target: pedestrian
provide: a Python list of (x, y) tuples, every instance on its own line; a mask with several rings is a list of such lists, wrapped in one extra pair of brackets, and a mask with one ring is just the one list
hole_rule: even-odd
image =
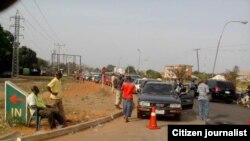
[(210, 120), (208, 117), (209, 111), (209, 88), (207, 84), (207, 80), (202, 80), (200, 84), (198, 86), (198, 90), (197, 90), (199, 94), (198, 99), (199, 105), (198, 103), (199, 107), (199, 117), (206, 122)]
[(184, 87), (182, 78), (181, 80), (180, 78), (177, 82), (176, 90), (178, 93), (182, 93), (181, 92)]
[(48, 118), (48, 121), (51, 129), (56, 128), (56, 125), (57, 121), (60, 125), (60, 127), (62, 127), (66, 126), (66, 123), (64, 119), (58, 111), (52, 109), (50, 105), (46, 105), (42, 98), (37, 94), (39, 94), (39, 90), (37, 86), (33, 86), (31, 89), (32, 92), (28, 95), (27, 99), (27, 103), (29, 107), (30, 113), (31, 116), (35, 114), (37, 114), (37, 110), (41, 117), (45, 117)]
[(191, 95), (196, 96), (195, 93), (197, 91), (195, 82), (195, 78), (194, 80), (193, 78), (189, 84), (189, 90), (190, 94), (193, 94)]
[(113, 90), (115, 90), (114, 85), (115, 85), (115, 81), (117, 81), (117, 79), (114, 73), (112, 73), (111, 78), (111, 89), (112, 93), (116, 92)]
[(133, 95), (136, 91), (134, 83), (133, 84), (131, 77), (126, 75), (125, 80), (122, 85), (121, 89), (123, 93), (122, 92), (123, 102), (123, 111), (125, 122), (129, 122), (128, 117), (131, 117), (132, 112), (133, 108)]
[(120, 95), (122, 95), (122, 91), (121, 88), (124, 80), (122, 75), (119, 75), (117, 79), (117, 85), (115, 85), (116, 93), (115, 103), (115, 107), (118, 109), (121, 109), (120, 105), (122, 100), (122, 96)]
[(47, 84), (47, 88), (50, 93), (51, 93), (50, 97), (51, 105), (56, 108), (57, 108), (57, 109), (62, 116), (64, 117), (65, 121), (70, 122), (70, 120), (67, 120), (66, 116), (65, 116), (63, 104), (62, 99), (61, 92), (62, 94), (62, 86), (61, 82), (62, 74), (59, 70), (56, 74), (56, 76)]
[(196, 79), (192, 79), (190, 83), (189, 84), (189, 89), (194, 91), (196, 89), (195, 80)]

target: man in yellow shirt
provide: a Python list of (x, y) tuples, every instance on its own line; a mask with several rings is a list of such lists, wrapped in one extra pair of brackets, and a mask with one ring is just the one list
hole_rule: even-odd
[(62, 116), (64, 117), (65, 121), (70, 121), (68, 120), (67, 120), (65, 115), (63, 106), (61, 94), (62, 90), (62, 86), (61, 82), (62, 74), (61, 72), (57, 72), (55, 77), (47, 84), (47, 88), (50, 93), (51, 93), (50, 98), (51, 102), (52, 101), (51, 105), (56, 108), (57, 108), (57, 109)]
[(32, 92), (31, 92), (27, 98), (27, 103), (29, 107), (30, 111), (30, 115), (32, 116), (33, 115), (38, 111), (38, 112), (40, 116), (48, 118), (48, 121), (51, 129), (56, 128), (56, 120), (61, 126), (62, 127), (66, 125), (65, 122), (64, 118), (62, 117), (60, 113), (50, 108), (50, 106), (45, 104), (42, 98), (38, 96), (39, 90), (37, 86), (33, 86), (31, 89)]

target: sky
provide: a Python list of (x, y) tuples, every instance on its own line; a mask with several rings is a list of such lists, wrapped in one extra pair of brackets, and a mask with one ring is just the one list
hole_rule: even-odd
[[(250, 0), (20, 0), (7, 9), (0, 13), (0, 24), (7, 30), (14, 32), (14, 28), (9, 27), (15, 23), (10, 17), (14, 16), (18, 10), (21, 17), (25, 19), (19, 22), (24, 28), (19, 29), (21, 35), (19, 39), (21, 46), (26, 46), (36, 52), (38, 57), (51, 62), (51, 55), (54, 49), (58, 53), (64, 54), (77, 55), (81, 56), (81, 63), (96, 68), (100, 68), (109, 65), (124, 67), (131, 65), (140, 70), (145, 70), (150, 69), (163, 72), (165, 65), (174, 65), (178, 64), (193, 65), (193, 71), (198, 71), (198, 65), (197, 60), (199, 60), (199, 72), (212, 73), (215, 60), (217, 46), (218, 48), (218, 56), (216, 60), (215, 73), (221, 73), (227, 70), (232, 70), (234, 66), (238, 66), (241, 71), (250, 71), (250, 23), (243, 24), (238, 21), (250, 21)], [(217, 45), (221, 35), (220, 46)], [(226, 27), (222, 35), (223, 27)]]

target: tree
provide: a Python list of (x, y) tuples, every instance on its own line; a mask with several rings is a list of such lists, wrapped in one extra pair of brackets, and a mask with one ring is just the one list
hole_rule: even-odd
[(49, 66), (49, 62), (40, 58), (36, 58), (38, 59), (37, 64), (41, 69), (47, 69)]
[(224, 76), (225, 76), (226, 79), (234, 83), (235, 85), (237, 83), (237, 79), (239, 70), (239, 67), (237, 66), (233, 66), (235, 67), (231, 70), (233, 71), (228, 70), (226, 71)]
[(134, 67), (132, 66), (128, 66), (125, 70), (126, 73), (129, 74), (136, 74), (136, 71)]
[(186, 71), (187, 67), (186, 66), (182, 66), (182, 67), (177, 68), (173, 70), (174, 73), (178, 79), (185, 79), (186, 77)]
[(207, 74), (209, 73), (195, 71), (194, 73), (193, 71), (193, 75), (199, 78), (200, 79), (207, 79), (212, 77), (212, 74)]
[(34, 67), (38, 68), (39, 67), (38, 64), (38, 60), (36, 56), (36, 52), (34, 52), (34, 51), (30, 49), (25, 46), (22, 46), (19, 50), (19, 64), (20, 68), (34, 68)]
[(147, 69), (146, 75), (147, 73), (147, 77), (157, 79), (158, 78), (162, 78), (162, 76), (159, 72), (149, 69), (148, 71)]
[(115, 67), (114, 65), (108, 65), (107, 68), (107, 72), (113, 72)]
[(12, 49), (13, 51), (12, 45), (14, 41), (14, 36), (8, 31), (3, 30), (2, 26), (0, 24), (0, 74), (6, 71), (11, 71), (12, 65)]

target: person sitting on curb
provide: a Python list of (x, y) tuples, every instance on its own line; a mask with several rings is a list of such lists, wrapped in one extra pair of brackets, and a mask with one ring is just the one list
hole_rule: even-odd
[(57, 122), (61, 125), (58, 127), (65, 127), (66, 125), (66, 123), (64, 119), (60, 113), (52, 108), (51, 107), (50, 105), (46, 105), (43, 100), (39, 95), (38, 97), (39, 91), (39, 90), (37, 86), (32, 86), (31, 90), (32, 92), (28, 95), (27, 99), (27, 103), (29, 107), (30, 111), (30, 115), (32, 116), (33, 115), (38, 111), (38, 112), (41, 117), (45, 117), (49, 119), (48, 120), (51, 130), (52, 129), (56, 128), (56, 124)]

